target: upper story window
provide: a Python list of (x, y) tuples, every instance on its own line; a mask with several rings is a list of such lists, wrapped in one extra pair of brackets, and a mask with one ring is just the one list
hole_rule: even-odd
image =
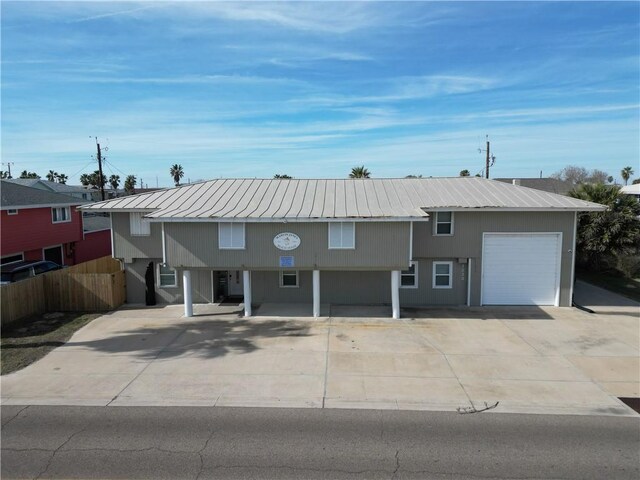
[(328, 241), (329, 249), (355, 249), (355, 222), (330, 222), (328, 225), (329, 239)]
[(434, 224), (435, 231), (435, 235), (453, 235), (454, 231), (454, 216), (453, 212), (436, 212), (436, 216)]
[(133, 236), (150, 236), (150, 223), (147, 219), (143, 218), (144, 214), (143, 212), (130, 212), (130, 234)]
[(245, 223), (219, 223), (219, 249), (245, 249)]
[(411, 262), (409, 269), (401, 271), (401, 277), (400, 288), (418, 288), (418, 262)]
[(54, 223), (71, 222), (70, 207), (53, 207), (52, 210), (52, 222)]
[(18, 210), (16, 209), (8, 209), (7, 212), (8, 215), (16, 215), (18, 214)]

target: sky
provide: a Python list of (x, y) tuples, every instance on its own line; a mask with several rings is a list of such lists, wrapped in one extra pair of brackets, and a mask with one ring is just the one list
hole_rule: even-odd
[(183, 166), (185, 182), (224, 177), (271, 177), (278, 172), (298, 178), (345, 178), (353, 166), (364, 165), (374, 177), (456, 176), (465, 168), (473, 174), (484, 172), (486, 135), (496, 158), (490, 177), (545, 177), (569, 164), (604, 170), (619, 179), (621, 168), (630, 165), (640, 177), (640, 2), (179, 2), (1, 2), (2, 101), (1, 110), (2, 169), (35, 171), (43, 177), (51, 170), (68, 175), (71, 183), (96, 169), (96, 136), (106, 150), (105, 174), (134, 175), (150, 187), (172, 185), (169, 169), (175, 163)]

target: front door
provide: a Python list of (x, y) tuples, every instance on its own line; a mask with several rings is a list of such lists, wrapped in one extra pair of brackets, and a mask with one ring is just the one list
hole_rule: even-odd
[(242, 271), (237, 270), (227, 271), (228, 289), (228, 296), (243, 296), (243, 278)]
[(56, 247), (45, 248), (43, 252), (44, 260), (49, 261), (55, 262), (59, 265), (63, 265), (63, 259), (62, 246), (54, 246)]

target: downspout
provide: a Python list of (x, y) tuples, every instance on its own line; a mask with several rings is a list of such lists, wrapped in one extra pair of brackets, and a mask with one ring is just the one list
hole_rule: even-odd
[(162, 241), (162, 261), (164, 266), (167, 266), (166, 246), (165, 231), (165, 223), (163, 222), (161, 223), (161, 227), (162, 233), (161, 231)]
[(574, 227), (573, 236), (572, 259), (571, 282), (571, 290), (570, 288), (571, 296), (571, 301), (573, 301), (574, 288), (575, 278), (575, 261), (576, 255), (577, 233), (577, 210), (574, 214)]
[(472, 264), (472, 258), (470, 257), (468, 258), (467, 279), (467, 306), (470, 307), (471, 305), (471, 286)]
[(109, 215), (110, 221), (111, 241), (111, 254), (112, 258), (115, 258), (115, 236), (113, 226), (113, 212), (110, 212)]
[(409, 241), (409, 261), (408, 266), (410, 267), (413, 260), (413, 223), (411, 220), (410, 224)]

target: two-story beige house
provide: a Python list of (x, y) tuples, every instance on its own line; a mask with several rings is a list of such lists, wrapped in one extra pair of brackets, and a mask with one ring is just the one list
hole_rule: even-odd
[(123, 260), (127, 275), (127, 298), (130, 303), (145, 302), (145, 269), (153, 262), (156, 293), (162, 302), (185, 303), (186, 316), (191, 314), (193, 302), (216, 302), (222, 297), (242, 297), (246, 316), (252, 314), (252, 305), (268, 302), (307, 303), (312, 314), (319, 317), (321, 304), (361, 304), (390, 305), (393, 318), (399, 318), (401, 306), (451, 305), (571, 305), (574, 279), (574, 258), (577, 212), (603, 210), (604, 206), (516, 185), (478, 178), (401, 179), (220, 179), (106, 201), (83, 207), (87, 211), (111, 212), (114, 257)]

